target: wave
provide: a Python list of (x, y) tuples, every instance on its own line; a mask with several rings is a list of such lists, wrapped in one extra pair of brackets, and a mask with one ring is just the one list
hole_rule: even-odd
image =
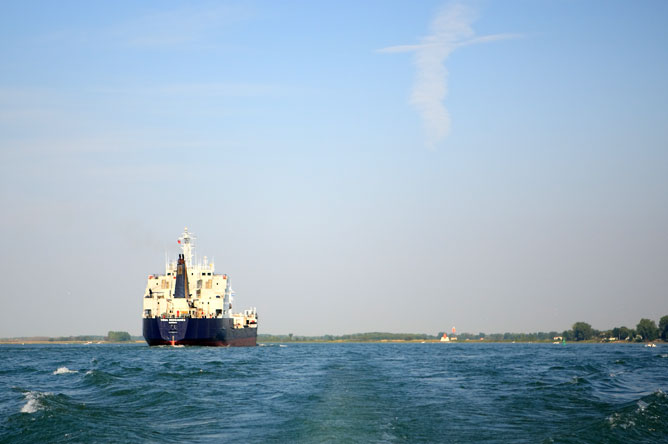
[[(632, 346), (553, 347), (547, 345), (537, 353), (514, 354), (507, 344), (442, 349), (421, 344), (302, 344), (285, 348), (273, 344), (265, 348), (186, 348), (186, 353), (146, 347), (34, 346), (0, 361), (0, 389), (0, 439), (0, 443), (31, 444), (38, 442), (223, 442), (243, 440), (253, 442), (550, 442), (572, 444), (597, 443), (668, 443), (668, 358), (668, 348), (652, 354)], [(223, 411), (230, 421), (220, 420)], [(516, 344), (514, 350), (530, 347)]]
[(590, 386), (592, 385), (591, 381), (587, 378), (580, 376), (573, 376), (571, 379), (566, 382), (565, 382), (560, 385), (567, 385), (586, 386)]
[(67, 374), (72, 373), (78, 373), (78, 371), (76, 370), (70, 370), (69, 368), (62, 366), (64, 367), (59, 367), (58, 369), (53, 372), (53, 375)]
[(23, 413), (33, 413), (44, 408), (44, 406), (41, 401), (43, 397), (51, 394), (47, 392), (44, 393), (35, 391), (30, 391), (23, 394), (25, 395), (26, 403), (22, 406), (21, 411)]
[(114, 382), (117, 378), (117, 377), (109, 373), (96, 369), (92, 369), (85, 372), (84, 377), (85, 384), (89, 385), (98, 386), (106, 386)]
[(623, 433), (632, 431), (635, 438), (642, 437), (647, 438), (657, 436), (665, 436), (664, 434), (668, 432), (666, 413), (668, 406), (668, 398), (664, 392), (659, 389), (650, 395), (637, 400), (629, 406), (607, 417), (608, 426), (612, 432), (617, 431)]

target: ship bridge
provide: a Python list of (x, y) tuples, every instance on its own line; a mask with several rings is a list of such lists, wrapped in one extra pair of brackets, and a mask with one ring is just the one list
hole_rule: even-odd
[(234, 297), (229, 278), (227, 274), (216, 274), (214, 263), (204, 256), (202, 261), (193, 262), (195, 242), (196, 237), (185, 227), (184, 231), (177, 240), (181, 250), (181, 255), (186, 275), (184, 281), (185, 288), (182, 295), (177, 296), (176, 291), (177, 274), (180, 260), (166, 262), (164, 274), (153, 274), (148, 276), (143, 305), (143, 318), (234, 318), (234, 325), (240, 327), (257, 325), (257, 316), (256, 309), (252, 308), (241, 313), (232, 313), (232, 304)]

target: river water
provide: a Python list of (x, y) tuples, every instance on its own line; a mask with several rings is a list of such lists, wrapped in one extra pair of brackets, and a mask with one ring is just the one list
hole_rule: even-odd
[(85, 443), (151, 442), (356, 443), (668, 443), (668, 344), (649, 349), (639, 344), (442, 344), (438, 343), (292, 344), (248, 348), (154, 347), (139, 344), (117, 345), (0, 345), (0, 443), (70, 442)]

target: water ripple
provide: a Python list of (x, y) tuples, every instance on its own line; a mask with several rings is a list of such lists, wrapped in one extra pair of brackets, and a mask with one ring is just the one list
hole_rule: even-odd
[(652, 351), (631, 345), (571, 345), (564, 347), (534, 344), (291, 344), (287, 347), (272, 346), (249, 348), (188, 348), (92, 345), (87, 347), (44, 345), (0, 350), (0, 443), (67, 442), (214, 442), (241, 441), (278, 443), (291, 442), (412, 443), (419, 442), (502, 443), (666, 442), (668, 418), (668, 361), (664, 345)]

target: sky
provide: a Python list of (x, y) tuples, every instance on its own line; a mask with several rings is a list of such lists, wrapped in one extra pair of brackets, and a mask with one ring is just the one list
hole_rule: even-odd
[(114, 329), (141, 335), (142, 299), (148, 274), (163, 272), (166, 257), (177, 257), (177, 239), (186, 225), (197, 237), (196, 254), (215, 260), (217, 272), (230, 274), (236, 292), (235, 309), (257, 306), (261, 333), (315, 335), (378, 331), (435, 334), (455, 326), (460, 333), (562, 331), (580, 320), (602, 330), (668, 315), (668, 3), (664, 1), (418, 1), (218, 1), (214, 2), (132, 1), (0, 1), (0, 229), (3, 234), (0, 336), (105, 334)]

